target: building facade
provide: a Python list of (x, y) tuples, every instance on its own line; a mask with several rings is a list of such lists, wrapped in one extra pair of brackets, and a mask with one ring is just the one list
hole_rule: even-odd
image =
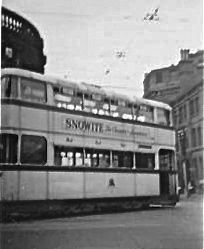
[(203, 87), (204, 79), (203, 74), (204, 64), (203, 55), (204, 55), (203, 51), (199, 51), (194, 54), (190, 54), (188, 49), (179, 51), (181, 52), (181, 59), (177, 65), (151, 71), (149, 74), (146, 74), (143, 84), (144, 84), (144, 97), (149, 99), (158, 100), (170, 104), (173, 109), (174, 126), (176, 130), (176, 141), (177, 161), (179, 176), (179, 183), (181, 188), (184, 188), (189, 183), (198, 190), (203, 182), (203, 156), (204, 152), (203, 139), (203, 110), (204, 112), (203, 103)]
[(196, 83), (200, 81), (203, 77), (203, 61), (204, 51), (202, 50), (196, 52), (192, 55), (188, 49), (180, 50), (181, 57), (179, 63), (176, 65), (172, 65), (168, 67), (153, 70), (149, 73), (145, 74), (145, 78), (143, 82), (144, 90), (144, 98), (146, 98), (165, 102), (171, 105), (171, 103), (175, 101), (179, 96), (186, 92)]
[(25, 69), (30, 70), (35, 72), (44, 73), (44, 67), (46, 63), (46, 57), (43, 53), (43, 41), (38, 31), (31, 23), (21, 16), (14, 12), (6, 8), (2, 7), (1, 18), (1, 67), (3, 68), (8, 67), (12, 67)]
[(177, 141), (176, 147), (177, 151), (177, 162), (179, 174), (179, 182), (181, 187), (183, 188), (185, 184), (185, 179), (188, 183), (190, 182), (198, 191), (203, 181), (203, 155), (204, 151), (203, 140), (203, 123), (203, 95), (204, 91), (203, 86), (203, 82), (199, 82), (199, 83), (192, 88), (192, 89), (176, 100), (173, 106), (173, 111), (174, 123), (176, 130), (177, 137), (176, 141)]

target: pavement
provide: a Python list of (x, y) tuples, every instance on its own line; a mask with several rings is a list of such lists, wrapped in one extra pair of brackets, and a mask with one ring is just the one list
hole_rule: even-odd
[(203, 196), (195, 194), (188, 198), (182, 195), (179, 202), (176, 207), (158, 208), (153, 208), (149, 210), (144, 210), (132, 212), (94, 215), (74, 217), (16, 223), (1, 224), (1, 249), (79, 249), (134, 249), (203, 249)]

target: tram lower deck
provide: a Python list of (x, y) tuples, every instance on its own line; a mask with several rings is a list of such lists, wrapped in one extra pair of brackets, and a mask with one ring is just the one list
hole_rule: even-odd
[(73, 215), (83, 213), (88, 213), (108, 211), (131, 210), (148, 206), (152, 204), (163, 205), (175, 205), (177, 200), (175, 185), (175, 172), (150, 171), (146, 172), (140, 170), (120, 169), (91, 169), (78, 167), (72, 169), (65, 167), (60, 169), (56, 167), (21, 166), (19, 171), (19, 166), (15, 166), (1, 165), (1, 171), (0, 183), (1, 189), (1, 220), (13, 220), (35, 218), (43, 218), (65, 216)]

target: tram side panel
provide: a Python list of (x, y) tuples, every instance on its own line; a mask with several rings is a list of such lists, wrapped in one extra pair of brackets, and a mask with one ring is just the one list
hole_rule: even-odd
[(105, 173), (104, 173), (89, 172), (85, 173), (85, 194), (86, 198), (93, 198), (114, 197), (131, 197), (135, 196), (135, 176), (134, 174), (126, 173), (109, 173), (105, 172)]
[(95, 173), (86, 173), (86, 189), (85, 194), (86, 192), (86, 197), (94, 198), (105, 197), (127, 197), (156, 196), (160, 196), (159, 183), (159, 174), (125, 173), (99, 173), (101, 174)]
[(135, 179), (136, 184), (135, 189), (136, 187), (136, 195), (139, 196), (159, 196), (160, 194), (159, 176), (159, 174), (155, 174), (147, 173), (149, 174), (142, 173), (140, 173), (135, 175), (136, 181)]
[(28, 171), (5, 171), (3, 174), (3, 194), (2, 199), (7, 201), (22, 200), (52, 200), (75, 199), (81, 199), (88, 198), (86, 199), (113, 197), (111, 198), (119, 197), (160, 196), (159, 187), (159, 174), (124, 173), (94, 172), (56, 172), (32, 171)]
[(19, 171), (2, 171), (1, 181), (2, 181), (1, 199), (3, 200), (10, 201), (14, 201), (19, 200)]
[(20, 114), (22, 118), (21, 121), (21, 125), (22, 129), (26, 129), (30, 130), (30, 132), (34, 131), (35, 132), (46, 132), (47, 134), (48, 128), (48, 111), (40, 109), (36, 109), (24, 107), (21, 107), (21, 112)]
[(19, 180), (19, 200), (44, 200), (48, 199), (48, 187), (47, 176), (47, 172), (35, 171), (19, 171), (20, 175)]
[(154, 128), (155, 132), (155, 137), (158, 145), (167, 146), (171, 147), (171, 149), (173, 149), (175, 145), (175, 132), (174, 130), (170, 130), (158, 128)]
[(8, 105), (2, 104), (1, 107), (1, 129), (15, 129), (20, 127), (20, 107), (15, 105)]
[(37, 132), (42, 131), (47, 131), (48, 119), (48, 111), (44, 110), (31, 108), (29, 107), (13, 105), (6, 105), (6, 104), (1, 106), (1, 119), (2, 117), (1, 124), (2, 128), (13, 129), (17, 130), (18, 131), (29, 130), (30, 132), (37, 131)]
[(49, 198), (50, 200), (57, 199), (80, 199), (84, 198), (85, 194), (84, 172), (49, 172), (49, 187), (48, 185), (49, 193)]

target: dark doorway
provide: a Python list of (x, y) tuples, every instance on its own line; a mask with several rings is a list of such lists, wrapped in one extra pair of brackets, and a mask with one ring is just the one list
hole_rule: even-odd
[(169, 176), (168, 172), (160, 172), (160, 194), (163, 195), (169, 195)]

